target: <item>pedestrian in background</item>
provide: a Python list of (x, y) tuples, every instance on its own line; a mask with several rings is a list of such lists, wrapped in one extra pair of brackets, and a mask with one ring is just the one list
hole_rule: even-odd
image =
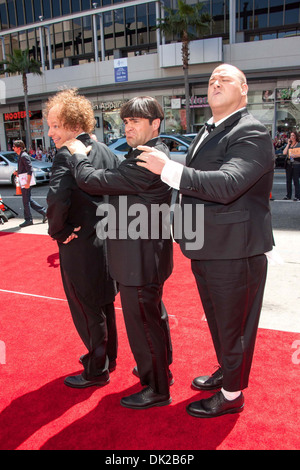
[(18, 155), (18, 169), (16, 175), (27, 174), (27, 180), (25, 186), (21, 187), (24, 211), (24, 222), (20, 224), (21, 229), (22, 228), (33, 225), (33, 220), (31, 212), (31, 208), (37, 212), (42, 215), (42, 220), (44, 224), (47, 220), (46, 209), (33, 200), (31, 194), (31, 180), (33, 173), (33, 168), (31, 158), (26, 151), (24, 142), (21, 140), (15, 140), (13, 145), (13, 149)]

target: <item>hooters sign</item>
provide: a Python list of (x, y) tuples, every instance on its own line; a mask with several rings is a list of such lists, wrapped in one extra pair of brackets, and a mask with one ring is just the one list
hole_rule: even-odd
[[(17, 111), (19, 112), (5, 113), (4, 114), (4, 121), (16, 121), (21, 119), (25, 119), (26, 117), (26, 111)], [(31, 111), (29, 111), (29, 117), (33, 116), (32, 115)]]

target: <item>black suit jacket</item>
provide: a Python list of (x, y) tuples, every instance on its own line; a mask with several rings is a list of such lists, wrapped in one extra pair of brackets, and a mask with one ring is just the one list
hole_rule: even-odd
[(26, 151), (22, 151), (19, 156), (18, 159), (18, 173), (21, 174), (26, 173), (30, 175), (33, 173), (33, 168), (31, 158)]
[[(192, 209), (192, 217), (185, 217), (185, 223), (189, 226), (183, 227), (183, 237), (180, 243), (183, 254), (192, 259), (236, 259), (254, 256), (272, 250), (273, 240), (269, 199), (272, 188), (274, 169), (274, 152), (272, 142), (267, 129), (244, 108), (224, 121), (204, 139), (194, 154), (195, 149), (204, 130), (202, 129), (190, 147), (187, 158), (187, 164), (183, 171), (180, 185), (183, 213)], [(196, 227), (196, 208), (199, 204), (203, 204), (204, 210), (204, 243), (201, 249), (192, 249), (186, 247), (191, 240), (184, 235), (191, 230), (202, 230), (201, 226)]]
[[(168, 206), (170, 201), (171, 189), (161, 181), (160, 177), (137, 165), (137, 157), (141, 152), (136, 150), (130, 152), (117, 169), (95, 171), (86, 158), (82, 155), (73, 155), (69, 161), (70, 167), (79, 187), (90, 194), (108, 194), (111, 208), (109, 220), (114, 222), (114, 229), (107, 239), (109, 268), (111, 276), (120, 283), (127, 286), (139, 286), (151, 283), (161, 284), (168, 278), (172, 271), (173, 263), (172, 241), (170, 237), (162, 237), (162, 219), (154, 217), (155, 230), (158, 230), (155, 237), (151, 237), (151, 210), (163, 205)], [(140, 215), (148, 220), (148, 226), (144, 224), (147, 233), (135, 239), (135, 233), (141, 229), (136, 222)], [(153, 139), (145, 145), (154, 146), (168, 154), (168, 148), (158, 139)]]
[[(105, 242), (97, 237), (96, 231), (97, 225), (101, 219), (96, 213), (99, 207), (107, 201), (103, 196), (91, 196), (80, 189), (71, 173), (68, 163), (70, 156), (68, 149), (64, 147), (59, 149), (54, 159), (47, 198), (48, 208), (47, 213), (49, 225), (48, 234), (58, 242), (62, 274), (67, 277), (77, 287), (77, 295), (83, 301), (95, 305), (95, 308), (113, 301), (116, 292), (115, 285), (108, 272), (106, 247)], [(93, 145), (88, 160), (93, 168), (115, 168), (118, 164), (118, 159), (106, 146), (91, 139), (87, 133), (78, 137), (86, 146)], [(65, 245), (64, 242), (75, 228), (81, 226), (78, 238)]]

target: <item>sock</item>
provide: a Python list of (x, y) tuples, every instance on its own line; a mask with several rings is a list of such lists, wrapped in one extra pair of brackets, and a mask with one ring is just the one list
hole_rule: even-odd
[(234, 400), (240, 396), (241, 392), (242, 391), (230, 392), (229, 392), (225, 390), (222, 387), (221, 391), (226, 399), (229, 400)]

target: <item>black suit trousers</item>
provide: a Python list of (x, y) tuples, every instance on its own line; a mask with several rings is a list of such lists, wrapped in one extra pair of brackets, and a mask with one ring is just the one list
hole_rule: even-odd
[(91, 379), (104, 373), (109, 370), (109, 363), (115, 361), (117, 357), (117, 350), (118, 346), (115, 310), (113, 302), (103, 305), (96, 305), (87, 297), (83, 297), (77, 287), (71, 280), (62, 267), (61, 268), (62, 281), (74, 324), (79, 335), (88, 351), (83, 360), (84, 371), (82, 375), (87, 379)]
[(171, 355), (171, 343), (166, 312), (162, 303), (162, 298), (163, 286), (158, 284), (150, 284), (142, 286), (125, 286), (119, 283), (119, 288), (121, 299), (123, 312), (129, 343), (138, 368), (141, 384), (150, 386), (154, 392), (162, 394), (169, 394), (169, 364), (172, 360)]
[(236, 391), (244, 389), (248, 386), (248, 382), (252, 361), (262, 303), (267, 271), (267, 260), (265, 255), (259, 255), (253, 257), (235, 260), (192, 260), (192, 270), (196, 280), (198, 289), (210, 331), (219, 364), (223, 371), (223, 388), (228, 391)]

